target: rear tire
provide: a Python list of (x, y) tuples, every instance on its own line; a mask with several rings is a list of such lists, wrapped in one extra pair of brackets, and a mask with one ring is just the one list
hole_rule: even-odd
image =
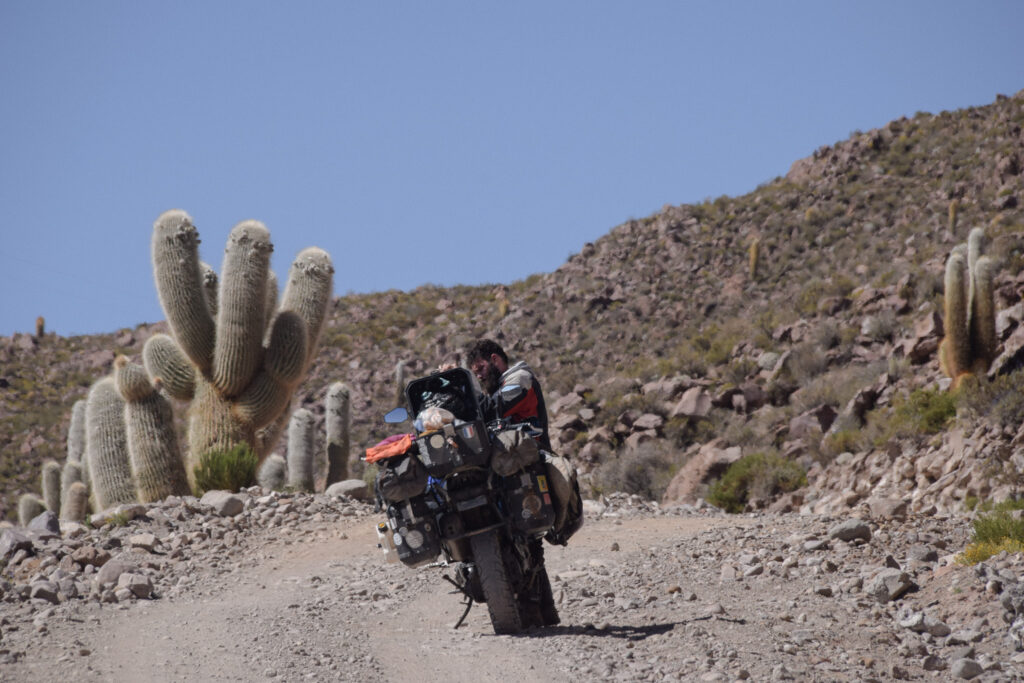
[(503, 557), (501, 540), (496, 530), (470, 536), (470, 543), (479, 574), (493, 629), (496, 634), (515, 634), (521, 632), (523, 628), (522, 620), (519, 608)]

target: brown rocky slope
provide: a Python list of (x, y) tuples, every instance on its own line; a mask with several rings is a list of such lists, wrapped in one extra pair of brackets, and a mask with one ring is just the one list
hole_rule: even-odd
[[(343, 380), (352, 390), (354, 451), (386, 433), (380, 417), (394, 402), (394, 365), (402, 360), (411, 374), (426, 370), (476, 336), (493, 336), (537, 369), (546, 386), (558, 448), (576, 457), (593, 491), (620, 489), (650, 497), (698, 495), (725, 460), (757, 451), (776, 451), (809, 467), (810, 488), (777, 504), (822, 510), (861, 505), (898, 516), (901, 501), (919, 510), (956, 508), (965, 497), (1012, 493), (1020, 470), (1014, 456), (1024, 440), (1019, 421), (986, 419), (985, 410), (963, 411), (959, 421), (930, 436), (886, 427), (901, 396), (941, 383), (935, 350), (941, 331), (942, 274), (946, 255), (974, 226), (984, 226), (1000, 265), (996, 283), (1005, 370), (1018, 363), (1024, 286), (1024, 91), (986, 106), (904, 118), (817, 151), (794, 164), (790, 172), (739, 198), (722, 197), (695, 205), (667, 206), (655, 215), (618, 226), (574, 255), (559, 270), (506, 285), (440, 288), (348, 295), (334, 300), (319, 356), (300, 392), (300, 404), (323, 416), (322, 399), (329, 383)], [(0, 517), (10, 517), (19, 491), (37, 490), (40, 465), (46, 458), (62, 459), (71, 406), (111, 365), (115, 353), (135, 354), (160, 324), (89, 337), (0, 337)], [(758, 244), (758, 268), (752, 277), (747, 257), (753, 240)], [(949, 206), (957, 202), (957, 225), (949, 224)], [(707, 470), (695, 470), (696, 455), (708, 462)]]

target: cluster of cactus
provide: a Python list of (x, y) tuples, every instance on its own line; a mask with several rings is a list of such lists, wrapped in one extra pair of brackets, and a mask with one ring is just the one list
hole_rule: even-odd
[[(984, 256), (985, 236), (981, 227), (971, 230), (966, 246), (962, 244), (955, 247), (947, 260), (945, 274), (944, 310), (945, 337), (939, 347), (940, 367), (958, 386), (964, 376), (985, 374), (996, 356), (998, 342), (995, 329), (995, 307), (993, 283), (995, 264), (989, 257)], [(955, 205), (951, 204), (950, 213), (951, 224), (955, 222)]]
[[(46, 501), (30, 493), (19, 504), (19, 517), (48, 508), (68, 519), (83, 519), (87, 496), (96, 510), (134, 501), (148, 502), (189, 492), (191, 471), (204, 454), (245, 444), (263, 458), (278, 439), (288, 419), (291, 396), (313, 362), (332, 293), (333, 266), (327, 253), (318, 248), (305, 248), (294, 260), (279, 307), (277, 280), (268, 265), (273, 248), (267, 228), (257, 221), (244, 221), (233, 228), (225, 252), (221, 279), (198, 258), (198, 234), (189, 215), (177, 210), (163, 213), (154, 224), (152, 244), (154, 279), (172, 335), (156, 334), (147, 341), (142, 354), (145, 368), (118, 357), (113, 374), (94, 383), (86, 400), (74, 405), (68, 439), (68, 459), (63, 469), (55, 462), (44, 468), (43, 489)], [(187, 462), (178, 446), (168, 397), (190, 401)]]
[[(261, 486), (268, 489), (279, 490), (286, 487), (294, 490), (313, 491), (315, 486), (315, 474), (317, 470), (315, 420), (313, 413), (301, 407), (291, 415), (288, 430), (287, 459), (275, 453), (266, 458), (260, 468), (257, 479)], [(348, 463), (350, 451), (350, 403), (348, 386), (340, 382), (334, 382), (327, 390), (325, 402), (326, 460), (326, 486), (349, 478)]]

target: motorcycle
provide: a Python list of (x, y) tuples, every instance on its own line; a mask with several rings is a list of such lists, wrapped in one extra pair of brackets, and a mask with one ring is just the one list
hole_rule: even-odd
[[(399, 561), (409, 567), (454, 567), (454, 576), (443, 576), (466, 597), (466, 608), (455, 627), (460, 627), (474, 602), (486, 604), (495, 634), (514, 634), (532, 626), (556, 625), (559, 620), (543, 558), (542, 538), (551, 532), (556, 516), (544, 454), (537, 445), (531, 426), (498, 420), (485, 422), (471, 374), (460, 367), (410, 381), (404, 392), (414, 417), (414, 433), (391, 437), (367, 452), (366, 460), (380, 467), (375, 486), (378, 504), (387, 518), (377, 526), (379, 545), (390, 561)], [(399, 407), (385, 415), (385, 423), (396, 424), (411, 419), (405, 408)], [(501, 395), (510, 401), (521, 387), (506, 387)]]

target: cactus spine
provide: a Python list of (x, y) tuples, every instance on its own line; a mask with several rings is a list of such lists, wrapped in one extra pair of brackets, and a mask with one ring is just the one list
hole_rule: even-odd
[(157, 501), (172, 495), (187, 495), (191, 492), (173, 426), (173, 416), (170, 404), (150, 381), (142, 367), (131, 363), (122, 355), (115, 360), (114, 375), (118, 390), (125, 401), (124, 414), (130, 463), (138, 501), (144, 503)]
[(65, 502), (61, 509), (60, 519), (68, 521), (83, 523), (87, 512), (88, 498), (88, 490), (84, 483), (79, 481), (71, 484), (65, 498)]
[(111, 376), (95, 382), (88, 395), (86, 410), (87, 442), (86, 458), (96, 510), (103, 510), (116, 505), (135, 501), (135, 487), (132, 479), (127, 446), (127, 438), (124, 417), (124, 403)]
[(288, 428), (288, 455), (287, 459), (288, 485), (296, 490), (307, 491), (312, 491), (314, 487), (313, 460), (314, 452), (314, 417), (310, 411), (300, 408), (293, 413)]
[(327, 486), (348, 478), (348, 462), (350, 450), (350, 409), (349, 390), (346, 385), (340, 382), (335, 382), (329, 387), (326, 398), (326, 412), (325, 416), (326, 430), (328, 470), (326, 482)]
[(269, 490), (281, 490), (285, 487), (287, 464), (285, 458), (280, 455), (275, 453), (268, 456), (260, 467), (257, 477), (258, 484), (263, 488)]
[(59, 513), (61, 501), (61, 466), (56, 461), (50, 460), (43, 464), (41, 474), (41, 488), (45, 504), (47, 509), (55, 514)]
[(192, 401), (189, 418), (189, 470), (193, 469), (202, 455), (213, 450), (228, 450), (240, 443), (248, 443), (262, 459), (275, 444), (285, 419), (274, 421), (286, 411), (291, 395), (314, 358), (332, 290), (333, 267), (329, 255), (317, 248), (304, 249), (294, 260), (280, 305), (273, 311), (277, 286), (268, 265), (272, 247), (266, 227), (255, 221), (242, 222), (233, 229), (226, 248), (217, 294), (212, 293), (216, 275), (198, 259), (198, 234), (188, 214), (177, 210), (163, 213), (154, 224), (152, 248), (155, 282), (173, 337), (147, 343), (146, 367), (151, 377), (161, 377), (171, 396)]
[(958, 386), (962, 377), (968, 374), (984, 374), (997, 354), (997, 340), (995, 329), (995, 307), (993, 282), (995, 267), (991, 259), (983, 255), (985, 237), (981, 228), (975, 228), (970, 234), (967, 245), (960, 245), (952, 251), (947, 261), (944, 286), (945, 337), (939, 348), (940, 365), (945, 373), (955, 380), (954, 386)]
[(19, 526), (26, 527), (36, 517), (46, 511), (45, 502), (37, 495), (30, 493), (25, 493), (19, 499), (18, 509), (19, 521)]

